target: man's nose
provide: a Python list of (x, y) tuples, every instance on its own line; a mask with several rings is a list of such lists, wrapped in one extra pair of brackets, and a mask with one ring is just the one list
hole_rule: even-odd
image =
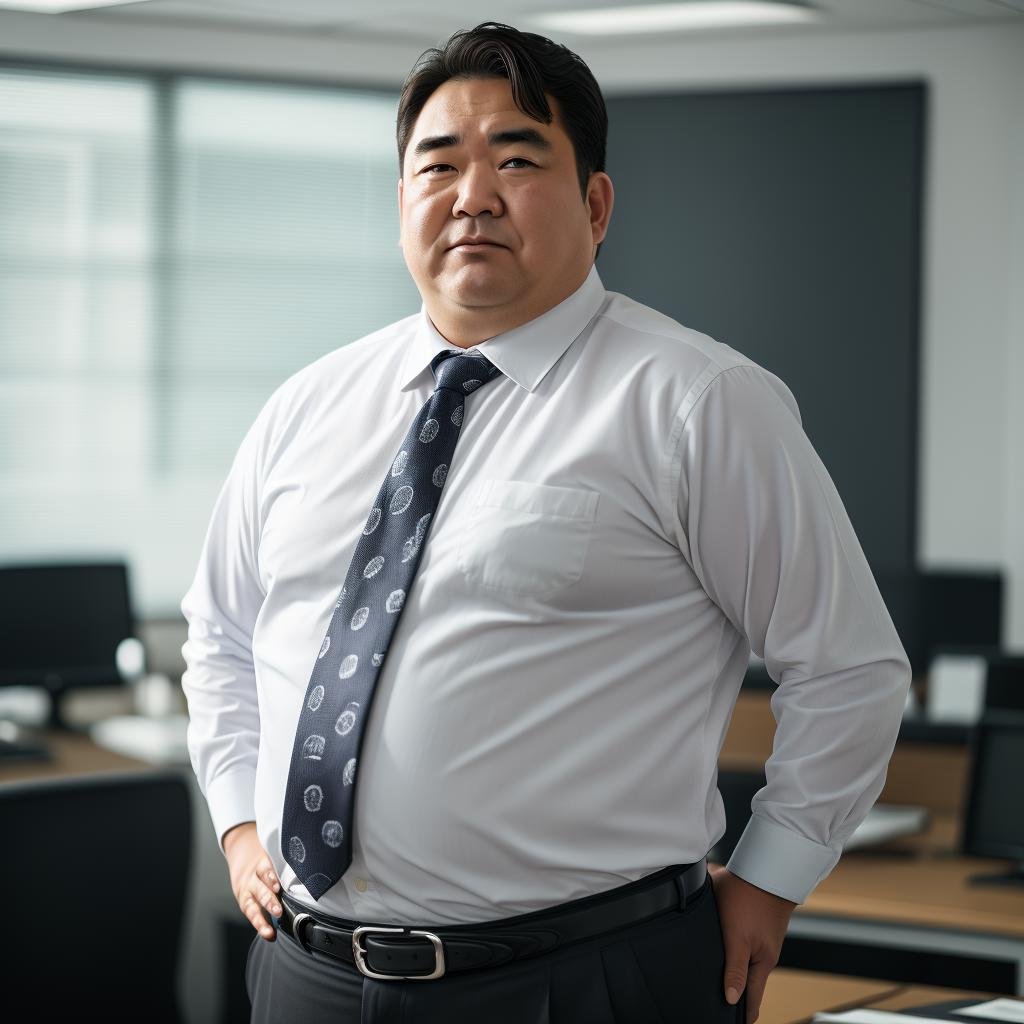
[(499, 180), (497, 174), (489, 167), (474, 165), (466, 168), (459, 180), (456, 199), (453, 208), (453, 215), (474, 217), (488, 212), (493, 216), (499, 216), (503, 211), (503, 205), (499, 192)]

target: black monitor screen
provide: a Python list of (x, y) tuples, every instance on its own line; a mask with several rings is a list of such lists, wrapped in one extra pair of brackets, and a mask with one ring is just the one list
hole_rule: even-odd
[(46, 685), (53, 689), (66, 685), (108, 685), (119, 681), (115, 657), (118, 644), (133, 633), (126, 567), (123, 563), (95, 564), (16, 566), (0, 567), (0, 685)]
[(1024, 715), (992, 716), (984, 718), (976, 727), (972, 755), (970, 789), (964, 833), (965, 853), (1024, 861)]

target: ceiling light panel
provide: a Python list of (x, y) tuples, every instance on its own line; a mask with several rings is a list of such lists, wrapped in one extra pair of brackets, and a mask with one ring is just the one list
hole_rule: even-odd
[(115, 6), (136, 6), (149, 0), (0, 0), (0, 8), (53, 14)]
[(585, 35), (615, 35), (623, 33), (653, 33), (770, 25), (789, 25), (812, 22), (819, 17), (814, 9), (801, 5), (753, 0), (696, 0), (698, 2), (653, 4), (599, 8), (554, 12), (533, 15), (531, 20), (548, 29)]

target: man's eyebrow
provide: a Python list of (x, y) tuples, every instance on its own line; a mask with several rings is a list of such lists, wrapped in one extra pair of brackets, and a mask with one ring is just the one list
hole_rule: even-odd
[[(512, 144), (523, 144), (545, 152), (553, 150), (552, 143), (534, 128), (524, 127), (490, 133), (487, 141), (490, 146), (500, 146)], [(420, 156), (438, 149), (459, 145), (463, 142), (463, 137), (457, 133), (424, 137), (414, 146), (414, 156)]]

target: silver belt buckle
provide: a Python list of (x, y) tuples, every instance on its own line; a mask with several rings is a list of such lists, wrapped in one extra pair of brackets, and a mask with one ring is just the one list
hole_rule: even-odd
[[(379, 980), (429, 980), (441, 977), (445, 974), (445, 963), (442, 943), (438, 936), (427, 931), (407, 930), (399, 927), (387, 927), (359, 926), (352, 933), (352, 950), (357, 969), (366, 977)], [(433, 972), (425, 975), (409, 975), (381, 974), (370, 969), (365, 958), (367, 951), (361, 943), (362, 938), (370, 934), (405, 934), (424, 937), (430, 941), (434, 949), (435, 963)]]

